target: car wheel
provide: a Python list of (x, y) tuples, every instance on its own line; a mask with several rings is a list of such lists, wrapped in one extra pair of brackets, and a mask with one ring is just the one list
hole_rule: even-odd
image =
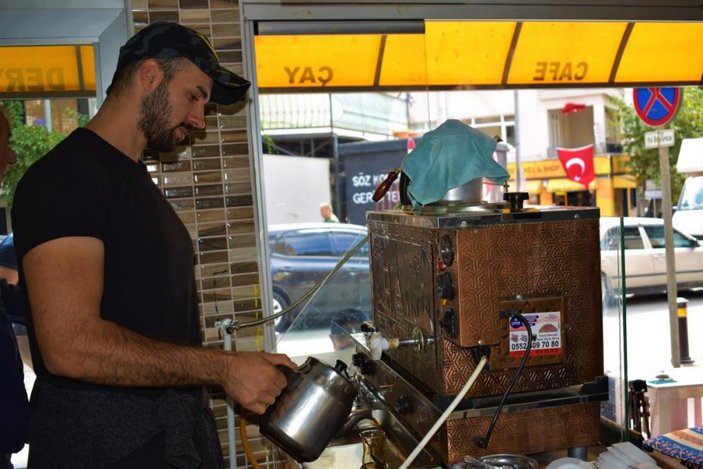
[[(274, 290), (273, 295), (273, 313), (275, 314), (279, 313), (288, 307), (289, 302), (288, 302), (287, 298), (280, 293)], [(286, 331), (290, 326), (292, 321), (288, 313), (274, 320), (274, 325), (275, 331), (280, 333)]]

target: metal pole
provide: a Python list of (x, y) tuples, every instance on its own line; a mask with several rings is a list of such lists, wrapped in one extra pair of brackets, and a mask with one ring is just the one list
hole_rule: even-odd
[[(229, 465), (230, 469), (236, 469), (237, 465), (236, 439), (234, 403), (230, 397), (226, 396), (227, 437), (228, 438), (229, 454)], [(233, 342), (231, 334), (234, 333), (234, 321), (231, 319), (226, 319), (221, 321), (217, 321), (215, 325), (222, 333), (224, 338), (223, 347), (225, 351), (230, 352), (234, 350)]]
[[(340, 161), (338, 147), (338, 137), (333, 129), (332, 141), (333, 147), (334, 175), (334, 211), (342, 222), (347, 221), (348, 217), (348, 210), (342, 211), (342, 191), (340, 173)], [(345, 208), (349, 207), (345, 202)]]
[(677, 302), (677, 291), (675, 261), (675, 253), (673, 241), (672, 212), (671, 186), (669, 164), (669, 151), (668, 147), (659, 145), (659, 152), (662, 192), (662, 213), (664, 221), (665, 235), (665, 247), (667, 282), (667, 295), (669, 311), (671, 344), (671, 360), (672, 364), (675, 368), (680, 367), (681, 361), (679, 343), (679, 336)]
[[(231, 398), (228, 395), (226, 399), (227, 421), (229, 456), (229, 465), (231, 469), (235, 469), (237, 466), (236, 438), (235, 433), (235, 419), (234, 404)], [(224, 337), (224, 349), (227, 351), (233, 351), (231, 334), (226, 333)]]
[(519, 123), (520, 119), (519, 114), (519, 90), (514, 90), (514, 137), (516, 174), (516, 180), (517, 186), (515, 191), (520, 192), (522, 190), (524, 178), (521, 163), (520, 136), (520, 127)]
[(677, 300), (677, 307), (679, 327), (679, 335), (680, 355), (681, 363), (688, 365), (694, 363), (689, 354), (688, 326), (687, 321), (687, 312), (688, 300), (680, 296)]
[(45, 127), (47, 131), (52, 132), (53, 128), (51, 102), (49, 99), (47, 99), (43, 101), (44, 106), (45, 122)]

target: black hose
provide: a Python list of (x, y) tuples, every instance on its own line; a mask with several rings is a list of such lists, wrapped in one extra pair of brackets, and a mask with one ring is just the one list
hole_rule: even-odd
[[(486, 449), (489, 442), (493, 431), (501, 412), (505, 402), (513, 386), (519, 377), (525, 365), (532, 347), (533, 337), (530, 324), (522, 314), (515, 312), (507, 312), (509, 315), (508, 319), (515, 317), (526, 327), (528, 335), (527, 347), (518, 367), (510, 381), (503, 395), (489, 427), (485, 437), (478, 436), (473, 439), (474, 444), (480, 448)], [(501, 310), (501, 315), (504, 313)]]
[(306, 292), (292, 304), (283, 310), (275, 314), (266, 317), (262, 319), (256, 320), (246, 323), (237, 325), (236, 329), (241, 329), (261, 325), (265, 323), (276, 319), (294, 310), (299, 305), (308, 299), (320, 289), (343, 265), (347, 261), (355, 254), (359, 251), (362, 246), (367, 242), (368, 238), (368, 234), (367, 234), (347, 251), (343, 257), (338, 262), (333, 269), (326, 274), (319, 282)]

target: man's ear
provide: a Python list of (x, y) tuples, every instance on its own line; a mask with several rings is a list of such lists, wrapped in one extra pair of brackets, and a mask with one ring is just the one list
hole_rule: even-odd
[(154, 59), (147, 59), (140, 65), (138, 75), (140, 84), (143, 90), (147, 92), (151, 92), (160, 84), (163, 77), (163, 71), (159, 63)]

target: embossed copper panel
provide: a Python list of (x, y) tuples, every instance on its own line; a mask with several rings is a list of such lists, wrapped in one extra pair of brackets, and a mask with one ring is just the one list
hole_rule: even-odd
[(487, 448), (481, 449), (473, 443), (473, 436), (485, 436), (491, 420), (490, 416), (477, 418), (450, 420), (446, 423), (446, 448), (442, 448), (448, 464), (462, 463), (466, 454), (476, 457), (498, 453), (521, 454), (533, 454), (570, 448), (595, 446), (598, 442), (598, 428), (600, 416), (600, 404), (596, 402), (506, 413), (502, 414), (498, 420)]
[[(483, 344), (491, 350), (491, 368), (484, 371), (466, 397), (499, 395), (505, 389), (514, 371), (504, 357), (507, 337), (506, 320), (499, 317), (500, 309), (508, 302), (526, 298), (534, 302), (553, 302), (559, 310), (562, 344), (559, 355), (548, 358), (530, 358), (521, 378), (514, 386), (513, 392), (555, 389), (588, 382), (602, 374), (602, 330), (600, 280), (600, 255), (598, 237), (598, 217), (586, 209), (580, 215), (574, 211), (564, 214), (552, 212), (523, 220), (493, 214), (489, 216), (458, 215), (439, 222), (431, 217), (400, 212), (373, 212), (368, 215), (375, 324), (387, 337), (412, 338), (414, 327), (418, 327), (435, 340), (420, 351), (412, 347), (403, 347), (386, 352), (393, 361), (434, 393), (444, 396), (457, 394), (476, 366), (471, 349)], [(453, 278), (453, 294), (441, 299), (437, 283), (438, 275), (448, 273)], [(454, 261), (448, 266), (441, 262), (440, 241), (445, 234), (453, 245)], [(446, 310), (451, 308), (455, 315), (453, 338), (448, 331)]]
[[(474, 438), (485, 436), (497, 407), (453, 412), (424, 448), (428, 452), (414, 462), (419, 467), (435, 467), (441, 462), (445, 464), (457, 464), (462, 462), (465, 455), (478, 456), (503, 453), (527, 454), (595, 445), (598, 441), (598, 426), (600, 418), (600, 403), (591, 401), (556, 405), (536, 396), (533, 402), (524, 401), (514, 406), (506, 406), (498, 419), (487, 448), (483, 449), (475, 445)], [(373, 361), (365, 351), (357, 350), (362, 360), (368, 365), (363, 374), (363, 381), (377, 391), (388, 412), (392, 412), (416, 441), (411, 446), (402, 448), (407, 454), (414, 448), (418, 441), (428, 433), (442, 413), (414, 384), (408, 381), (396, 371), (392, 364), (384, 360)], [(398, 443), (398, 428), (388, 427), (388, 435)]]

